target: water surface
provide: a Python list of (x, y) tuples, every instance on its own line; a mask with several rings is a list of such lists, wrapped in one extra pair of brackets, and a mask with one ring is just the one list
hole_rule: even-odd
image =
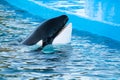
[(87, 18), (91, 18), (90, 19), (99, 21), (104, 22), (115, 24), (116, 24), (120, 25), (120, 15), (119, 17), (120, 11), (120, 1), (118, 0), (73, 0), (75, 1), (71, 0), (66, 0), (68, 1), (64, 0), (43, 0), (45, 1), (41, 0), (32, 0), (30, 1), (35, 1), (39, 3), (41, 3), (50, 7), (61, 10), (73, 13), (74, 14)]
[(0, 1), (0, 79), (3, 80), (48, 80), (46, 79), (53, 80), (119, 80), (120, 78), (120, 42), (115, 41), (111, 39), (93, 34), (87, 32), (74, 30), (73, 31), (72, 39), (71, 44), (66, 45), (59, 47), (60, 51), (50, 54), (46, 54), (39, 52), (33, 52), (32, 53), (31, 48), (27, 47), (20, 44), (23, 39), (28, 35), (38, 26), (39, 26), (42, 21), (47, 20), (36, 16), (32, 15), (24, 11), (14, 7), (10, 5), (3, 1)]

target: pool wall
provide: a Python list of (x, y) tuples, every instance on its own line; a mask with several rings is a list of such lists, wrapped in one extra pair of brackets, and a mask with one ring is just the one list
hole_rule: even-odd
[(78, 30), (87, 31), (91, 33), (96, 34), (102, 36), (104, 36), (110, 38), (114, 40), (120, 41), (120, 25), (108, 23), (106, 22), (102, 22), (89, 19), (85, 18), (81, 16), (79, 16), (69, 12), (65, 12), (61, 10), (50, 8), (49, 7), (44, 5), (45, 4), (39, 4), (35, 2), (32, 1), (34, 0), (16, 0), (18, 1), (14, 0), (4, 0), (6, 1), (10, 4), (21, 9), (26, 11), (34, 15), (40, 16), (41, 17), (45, 19), (47, 19), (57, 16), (64, 14), (68, 15), (69, 19), (70, 20), (68, 21), (73, 23), (73, 28)]

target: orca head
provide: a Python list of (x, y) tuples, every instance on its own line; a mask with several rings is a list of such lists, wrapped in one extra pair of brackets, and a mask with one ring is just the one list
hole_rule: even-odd
[(68, 16), (66, 15), (62, 15), (56, 18), (58, 20), (56, 20), (58, 24), (59, 22), (60, 27), (59, 25), (60, 29), (62, 27), (63, 28), (65, 24), (66, 24), (68, 20)]
[(49, 44), (53, 44), (52, 43), (54, 39), (62, 30), (63, 29), (65, 28), (65, 24), (66, 24), (68, 20), (68, 16), (66, 15), (62, 15), (57, 17), (56, 17), (48, 20), (44, 22), (30, 35), (26, 40), (22, 42), (22, 44), (27, 45), (33, 45), (37, 43), (41, 40), (43, 41), (42, 46), (43, 47)]
[[(51, 28), (49, 28), (49, 33), (47, 38), (45, 38), (45, 41), (43, 38), (43, 43), (42, 47), (43, 47), (49, 44), (52, 44), (53, 41), (57, 35), (59, 35), (60, 32), (66, 27), (65, 24), (66, 24), (68, 20), (68, 16), (66, 15), (63, 15), (59, 16), (55, 18), (50, 19), (50, 24), (52, 24)], [(46, 30), (46, 32), (47, 32), (47, 31)]]
[[(61, 33), (62, 29), (64, 29), (66, 22), (67, 24), (68, 18), (66, 15), (62, 15), (58, 17), (52, 19), (50, 24), (52, 24), (51, 28), (49, 30), (49, 35), (51, 35), (53, 37), (57, 37), (55, 36), (53, 35), (58, 35), (60, 31)], [(47, 32), (47, 31), (46, 30), (46, 32)], [(49, 36), (49, 37), (50, 37), (51, 36)]]
[[(55, 37), (54, 35), (58, 35), (59, 32), (65, 27), (65, 24), (67, 23), (68, 20), (68, 17), (66, 15), (63, 15), (50, 19), (47, 21), (47, 25), (49, 25), (46, 30), (46, 32), (48, 32), (47, 36), (48, 35), (48, 37), (53, 37), (53, 36)], [(49, 31), (49, 32), (48, 32)]]

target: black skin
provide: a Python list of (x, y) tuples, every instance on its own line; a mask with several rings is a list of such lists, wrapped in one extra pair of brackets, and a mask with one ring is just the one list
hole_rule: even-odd
[(46, 46), (46, 45), (51, 44), (52, 44), (52, 43), (55, 38), (64, 27), (68, 20), (68, 17), (66, 15), (62, 15), (57, 17), (56, 17), (48, 20), (44, 22), (30, 35), (26, 40), (22, 42), (22, 44), (30, 46), (36, 44), (38, 41), (43, 40), (43, 44), (42, 45), (39, 49), (38, 47), (38, 51), (40, 48), (40, 50)]

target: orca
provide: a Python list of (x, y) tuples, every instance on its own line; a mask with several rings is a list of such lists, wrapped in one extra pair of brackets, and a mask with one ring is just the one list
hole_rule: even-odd
[(64, 28), (68, 26), (65, 26), (67, 22), (69, 19), (67, 15), (62, 15), (57, 17), (56, 17), (48, 20), (44, 22), (37, 28), (36, 29), (31, 35), (22, 42), (22, 44), (30, 46), (34, 45), (40, 41), (42, 40), (42, 44), (41, 47), (43, 48), (47, 45), (52, 44), (55, 38), (61, 33), (63, 29), (66, 29)]

